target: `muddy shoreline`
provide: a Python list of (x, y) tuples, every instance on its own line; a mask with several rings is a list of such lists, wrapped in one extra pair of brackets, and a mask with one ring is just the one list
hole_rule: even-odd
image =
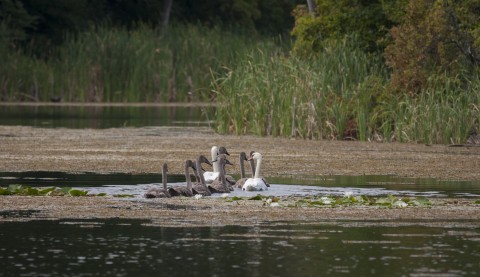
[[(451, 180), (480, 180), (480, 147), (451, 147), (443, 145), (431, 145), (342, 141), (315, 141), (281, 138), (261, 138), (250, 136), (226, 136), (215, 134), (210, 128), (176, 127), (160, 127), (101, 129), (49, 129), (15, 126), (0, 126), (0, 170), (4, 172), (51, 171), (109, 173), (113, 172), (132, 173), (159, 173), (162, 162), (168, 162), (170, 173), (182, 174), (184, 160), (194, 158), (200, 154), (208, 155), (211, 145), (225, 145), (232, 155), (232, 161), (237, 163), (238, 152), (254, 150), (261, 152), (264, 157), (264, 177), (320, 177), (328, 175), (393, 175), (401, 177), (446, 179)], [(480, 220), (480, 205), (473, 203), (478, 199), (436, 199), (431, 207), (410, 207), (403, 209), (390, 209), (375, 207), (353, 206), (330, 208), (294, 208), (283, 205), (276, 207), (265, 206), (259, 201), (228, 201), (222, 198), (196, 200), (192, 198), (131, 201), (112, 198), (86, 197), (44, 197), (0, 196), (0, 221), (42, 219), (79, 218), (83, 219), (106, 218), (133, 218), (148, 219), (157, 224), (178, 226), (191, 225), (202, 225), (257, 224), (261, 222), (286, 221), (361, 220), (393, 221), (398, 220)], [(19, 211), (35, 211), (29, 217), (9, 216)], [(289, 200), (281, 200), (281, 205)]]

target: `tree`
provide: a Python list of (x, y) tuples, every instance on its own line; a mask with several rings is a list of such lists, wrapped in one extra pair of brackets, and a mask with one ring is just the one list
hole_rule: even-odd
[[(315, 13), (313, 15), (305, 5), (300, 5), (294, 10), (295, 20), (295, 26), (291, 34), (297, 38), (294, 47), (294, 52), (301, 55), (318, 52), (324, 40), (335, 40), (342, 39), (346, 36), (355, 36), (358, 40), (358, 46), (369, 51), (383, 51), (384, 45), (380, 43), (394, 23), (388, 18), (384, 11), (384, 5), (382, 0), (375, 0), (371, 1), (363, 0), (317, 0)], [(308, 8), (311, 9), (313, 5), (309, 4)]]
[[(474, 37), (468, 30), (475, 30), (467, 22), (458, 16), (457, 11), (462, 9), (464, 3), (442, 0), (431, 0), (421, 1), (411, 0), (408, 6), (407, 14), (401, 24), (392, 28), (391, 33), (394, 42), (386, 48), (385, 53), (387, 64), (392, 68), (391, 81), (391, 89), (395, 91), (406, 92), (414, 95), (428, 86), (428, 79), (434, 74), (450, 76), (455, 76), (463, 70), (468, 70), (478, 65), (479, 59)], [(480, 8), (476, 12), (480, 17)]]
[(37, 17), (30, 14), (25, 9), (21, 1), (13, 0), (0, 0), (0, 41), (6, 42), (8, 44), (13, 45), (17, 43), (17, 42), (21, 42), (27, 39), (27, 32), (30, 30), (34, 30), (38, 19)]

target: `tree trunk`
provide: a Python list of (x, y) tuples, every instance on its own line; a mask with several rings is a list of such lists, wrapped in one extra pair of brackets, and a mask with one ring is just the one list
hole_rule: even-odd
[(165, 0), (163, 10), (162, 27), (165, 28), (168, 26), (171, 9), (173, 1), (174, 0)]
[(307, 0), (308, 10), (310, 14), (315, 15), (316, 11), (316, 7), (315, 2), (314, 0)]

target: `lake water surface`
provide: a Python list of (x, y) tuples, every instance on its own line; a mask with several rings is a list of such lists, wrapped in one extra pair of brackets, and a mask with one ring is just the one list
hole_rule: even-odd
[(60, 220), (56, 221), (6, 222), (0, 223), (0, 258), (2, 262), (1, 275), (6, 276), (229, 276), (447, 276), (480, 276), (480, 231), (478, 222), (461, 221), (457, 222), (384, 222), (354, 221), (281, 223), (244, 227), (237, 226), (181, 228), (164, 227), (140, 220)]

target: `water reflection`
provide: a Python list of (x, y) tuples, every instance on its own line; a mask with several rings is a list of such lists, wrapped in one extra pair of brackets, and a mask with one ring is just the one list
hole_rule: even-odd
[(124, 276), (139, 275), (214, 276), (317, 276), (341, 274), (363, 276), (440, 276), (478, 276), (480, 272), (480, 231), (478, 222), (461, 221), (457, 222), (385, 222), (381, 225), (376, 222), (319, 222), (315, 223), (299, 222), (292, 224), (281, 223), (246, 227), (239, 226), (180, 228), (153, 226), (147, 221), (135, 220), (88, 220), (82, 221), (63, 220), (59, 221), (0, 222), (0, 258), (3, 262), (2, 272), (14, 276), (72, 275), (79, 276), (107, 275)]
[(0, 125), (16, 125), (40, 127), (89, 128), (107, 128), (130, 127), (157, 126), (206, 126), (213, 123), (208, 120), (207, 114), (212, 114), (213, 107), (205, 106), (186, 106), (124, 105), (115, 105), (111, 106), (105, 105), (75, 105), (71, 106), (61, 105), (41, 105), (11, 106), (7, 105), (0, 108)]

